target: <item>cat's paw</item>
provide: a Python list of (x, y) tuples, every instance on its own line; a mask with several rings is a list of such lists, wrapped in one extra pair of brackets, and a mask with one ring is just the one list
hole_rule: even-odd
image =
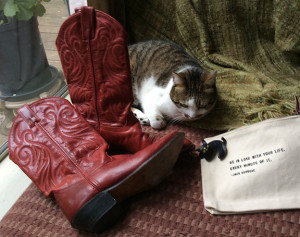
[(149, 120), (145, 114), (141, 111), (140, 110), (135, 108), (131, 108), (132, 111), (134, 116), (138, 119), (141, 125), (149, 126), (150, 124)]
[(160, 130), (166, 127), (167, 122), (166, 122), (162, 116), (158, 115), (155, 116), (155, 117), (151, 119), (150, 117), (150, 123), (151, 127), (155, 129)]

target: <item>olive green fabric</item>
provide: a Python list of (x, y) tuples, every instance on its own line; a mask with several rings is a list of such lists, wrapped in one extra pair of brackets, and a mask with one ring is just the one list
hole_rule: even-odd
[(278, 117), (290, 115), (294, 105), (294, 96), (300, 96), (300, 0), (247, 0), (229, 0), (225, 1), (215, 0), (126, 0), (126, 8), (127, 26), (132, 41), (140, 41), (155, 39), (171, 40), (184, 47), (189, 53), (195, 57), (204, 68), (218, 72), (217, 85), (219, 96), (217, 104), (213, 111), (204, 118), (189, 125), (203, 128), (225, 130), (238, 127), (272, 117)]

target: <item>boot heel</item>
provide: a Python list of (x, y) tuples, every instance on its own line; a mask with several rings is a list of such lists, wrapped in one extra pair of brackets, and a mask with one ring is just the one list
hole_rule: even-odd
[(74, 216), (71, 222), (72, 226), (77, 229), (89, 231), (99, 233), (106, 229), (113, 224), (124, 215), (124, 211), (120, 205), (111, 195), (108, 191), (104, 191), (99, 193), (92, 199), (85, 204)]

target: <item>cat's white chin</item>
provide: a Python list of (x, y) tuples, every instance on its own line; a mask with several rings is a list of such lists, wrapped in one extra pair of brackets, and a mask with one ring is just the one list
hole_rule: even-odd
[(183, 116), (182, 119), (182, 121), (187, 122), (197, 121), (198, 120), (204, 117), (206, 114), (202, 115), (200, 115), (195, 117), (191, 117), (187, 118)]
[[(184, 121), (184, 122), (192, 122), (192, 121), (196, 121), (200, 119), (200, 117), (197, 117), (197, 118), (184, 118), (182, 121)], [(201, 117), (202, 118), (202, 117)]]

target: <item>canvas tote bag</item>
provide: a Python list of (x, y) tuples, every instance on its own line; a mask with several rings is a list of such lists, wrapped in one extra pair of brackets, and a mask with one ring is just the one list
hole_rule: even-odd
[(210, 162), (202, 158), (201, 162), (202, 182), (204, 205), (207, 211), (213, 214), (229, 214), (284, 209), (295, 209), (300, 208), (300, 116), (292, 116), (284, 118), (267, 120), (259, 123), (243, 127), (205, 140), (208, 143), (214, 140), (220, 140), (223, 136), (227, 142), (227, 155), (223, 160), (217, 159), (217, 153)]

